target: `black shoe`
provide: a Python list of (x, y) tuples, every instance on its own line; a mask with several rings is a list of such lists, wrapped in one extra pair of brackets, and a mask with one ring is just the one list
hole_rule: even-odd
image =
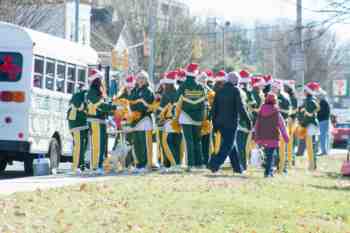
[(217, 171), (220, 169), (216, 168), (212, 167), (214, 166), (208, 165), (207, 168), (213, 173), (219, 172)]

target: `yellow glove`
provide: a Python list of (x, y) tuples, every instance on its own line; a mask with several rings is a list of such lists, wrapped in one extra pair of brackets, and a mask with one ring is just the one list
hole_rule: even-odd
[(202, 136), (210, 134), (211, 130), (212, 130), (212, 126), (210, 121), (208, 120), (206, 120), (202, 122), (201, 130), (201, 134)]
[(171, 126), (176, 133), (180, 133), (181, 131), (181, 127), (178, 121), (174, 120), (171, 121)]
[(212, 106), (214, 101), (215, 96), (215, 92), (213, 91), (209, 91), (208, 94), (208, 100), (209, 106)]
[(126, 99), (122, 98), (118, 99), (120, 98), (115, 98), (117, 99), (114, 99), (112, 103), (118, 105), (125, 107), (127, 107), (129, 103), (130, 102)]
[(155, 112), (160, 106), (160, 101), (154, 101), (150, 106), (149, 104), (148, 111), (149, 112)]

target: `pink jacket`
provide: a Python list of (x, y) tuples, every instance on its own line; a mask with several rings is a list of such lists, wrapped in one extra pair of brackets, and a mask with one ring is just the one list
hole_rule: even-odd
[[(278, 113), (278, 124), (270, 127), (278, 127), (279, 131), (283, 138), (286, 143), (288, 143), (289, 139), (286, 128), (285, 123), (280, 113)], [(267, 139), (261, 138), (254, 141), (258, 144), (258, 145), (270, 148), (278, 148), (279, 146), (279, 139), (273, 140), (275, 139)], [(275, 106), (268, 104), (264, 104), (261, 109), (259, 113), (262, 117), (266, 116), (266, 117), (270, 116), (278, 111), (278, 110)], [(265, 122), (259, 122), (259, 116), (255, 126), (255, 132), (259, 126), (259, 124), (263, 124)]]

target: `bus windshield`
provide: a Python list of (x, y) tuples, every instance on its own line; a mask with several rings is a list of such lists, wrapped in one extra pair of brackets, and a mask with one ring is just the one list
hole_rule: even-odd
[(0, 52), (0, 82), (16, 82), (20, 80), (22, 75), (23, 60), (23, 56), (19, 53), (11, 52)]

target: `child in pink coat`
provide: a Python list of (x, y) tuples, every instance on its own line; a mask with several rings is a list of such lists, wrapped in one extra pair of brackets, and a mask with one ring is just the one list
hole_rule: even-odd
[(284, 121), (282, 117), (276, 104), (278, 100), (274, 94), (268, 94), (266, 97), (265, 102), (262, 106), (260, 111), (258, 115), (255, 127), (255, 133), (254, 138), (256, 143), (264, 148), (265, 158), (265, 177), (272, 177), (273, 175), (274, 154), (277, 150), (279, 146), (280, 133), (287, 144), (289, 140)]

